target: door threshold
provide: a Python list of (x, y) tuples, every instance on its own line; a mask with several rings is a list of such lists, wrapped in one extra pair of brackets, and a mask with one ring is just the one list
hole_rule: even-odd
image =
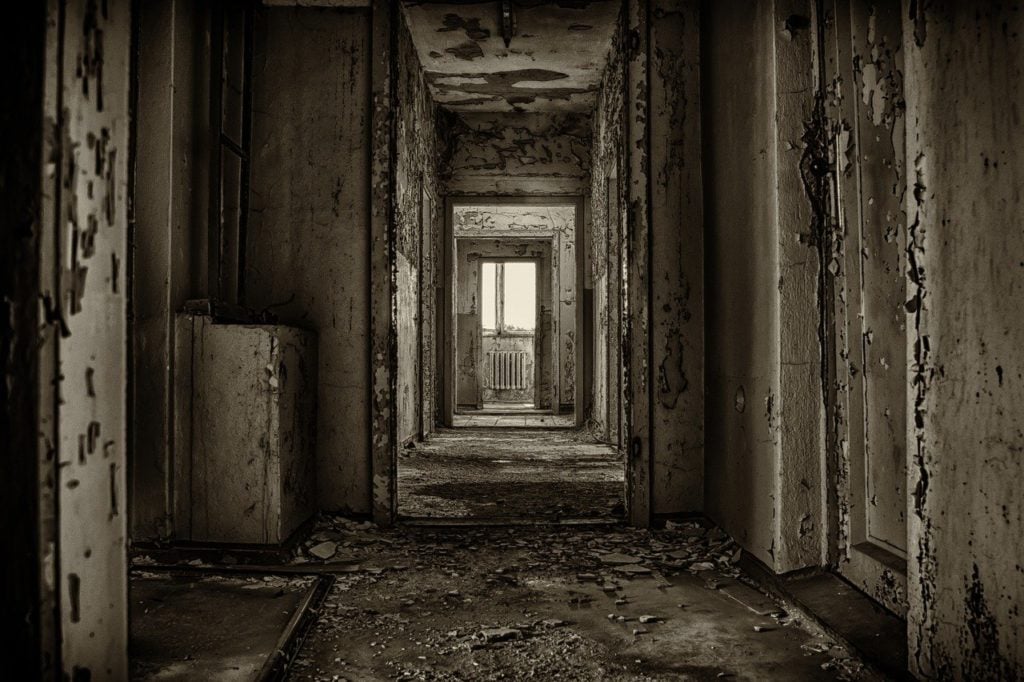
[(488, 517), (416, 517), (398, 516), (398, 525), (417, 527), (536, 527), (551, 526), (574, 527), (606, 527), (624, 525), (625, 521), (621, 519), (596, 517), (582, 518), (533, 518), (492, 516)]

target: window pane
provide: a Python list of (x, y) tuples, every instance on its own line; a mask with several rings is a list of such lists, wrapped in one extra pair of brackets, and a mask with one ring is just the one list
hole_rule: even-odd
[(536, 321), (536, 285), (535, 264), (531, 262), (508, 262), (504, 264), (505, 274), (504, 311), (504, 319), (506, 327), (517, 330), (531, 331), (535, 329)]
[(482, 320), (482, 325), (485, 330), (493, 331), (496, 327), (496, 263), (490, 262), (491, 263), (484, 262), (481, 267), (482, 287), (482, 300), (481, 304)]

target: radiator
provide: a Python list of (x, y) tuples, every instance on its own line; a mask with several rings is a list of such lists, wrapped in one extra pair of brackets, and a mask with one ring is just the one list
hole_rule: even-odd
[(512, 389), (525, 389), (528, 383), (527, 370), (527, 351), (489, 351), (487, 355), (487, 363), (490, 380), (491, 388), (495, 390)]

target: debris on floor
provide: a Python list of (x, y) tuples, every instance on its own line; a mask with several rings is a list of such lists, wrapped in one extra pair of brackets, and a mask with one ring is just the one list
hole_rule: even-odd
[[(338, 578), (289, 673), (293, 680), (498, 680), (541, 679), (590, 680), (735, 679), (766, 680), (875, 679), (855, 658), (786, 608), (767, 599), (737, 567), (738, 547), (723, 531), (693, 522), (676, 522), (664, 530), (546, 526), (435, 528), (412, 526), (385, 529), (338, 517), (322, 517), (308, 541), (296, 548), (293, 564), (329, 568)], [(336, 556), (323, 560), (313, 550), (325, 541), (336, 542)], [(349, 557), (349, 565), (334, 564), (337, 554)]]

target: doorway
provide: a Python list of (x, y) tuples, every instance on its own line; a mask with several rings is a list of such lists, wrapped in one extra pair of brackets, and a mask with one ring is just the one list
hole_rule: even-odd
[(580, 198), (461, 197), (448, 199), (442, 286), (445, 299), (443, 329), (444, 365), (440, 373), (442, 422), (428, 440), (403, 449), (398, 458), (398, 511), (405, 520), (499, 520), (503, 523), (617, 518), (623, 514), (625, 466), (619, 449), (579, 427), (582, 406), (576, 390), (589, 370), (579, 351), (592, 340), (582, 334), (584, 310), (579, 222), (583, 207)]
[(494, 412), (534, 410), (540, 402), (536, 392), (541, 384), (536, 379), (537, 357), (542, 350), (537, 347), (538, 310), (537, 263), (534, 259), (483, 260), (480, 264), (481, 352), (483, 365), (477, 375), (483, 408)]
[[(587, 370), (580, 352), (583, 326), (582, 275), (579, 220), (582, 214), (582, 200), (577, 197), (452, 197), (448, 199), (445, 242), (445, 294), (444, 346), (448, 349), (441, 372), (439, 401), (442, 406), (442, 425), (456, 427), (457, 417), (498, 407), (506, 410), (512, 407), (568, 417), (565, 424), (580, 426), (584, 409), (576, 390)], [(532, 289), (521, 282), (532, 280)]]

